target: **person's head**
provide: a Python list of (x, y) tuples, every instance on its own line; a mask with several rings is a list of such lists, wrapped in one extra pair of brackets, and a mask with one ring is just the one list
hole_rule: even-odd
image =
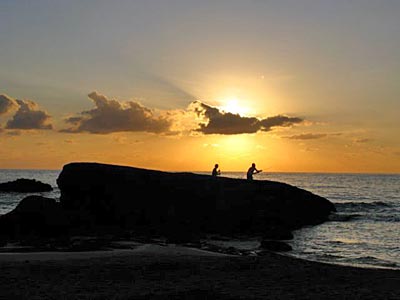
[(220, 166), (217, 164), (215, 164), (215, 168), (218, 168)]
[(252, 167), (255, 167), (257, 165), (254, 163), (252, 163)]

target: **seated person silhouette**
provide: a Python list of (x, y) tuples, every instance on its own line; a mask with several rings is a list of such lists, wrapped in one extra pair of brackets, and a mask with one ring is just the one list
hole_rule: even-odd
[(217, 164), (215, 164), (214, 169), (212, 171), (212, 176), (217, 176), (221, 174), (220, 170), (218, 169), (219, 165)]
[(262, 170), (258, 170), (255, 163), (252, 163), (251, 167), (248, 169), (247, 174), (247, 180), (253, 180), (253, 174), (256, 174), (262, 172)]

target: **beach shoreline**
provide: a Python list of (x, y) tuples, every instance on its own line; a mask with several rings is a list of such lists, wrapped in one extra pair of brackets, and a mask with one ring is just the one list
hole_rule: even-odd
[[(49, 250), (45, 251), (41, 250), (31, 250), (18, 252), (18, 247), (9, 252), (6, 251), (0, 252), (0, 263), (4, 262), (6, 263), (10, 262), (43, 261), (76, 260), (99, 258), (105, 258), (121, 256), (137, 255), (143, 253), (158, 255), (169, 255), (174, 256), (184, 255), (217, 257), (221, 256), (240, 257), (259, 257), (263, 256), (268, 252), (273, 254), (308, 262), (313, 263), (343, 267), (348, 267), (369, 270), (383, 270), (398, 271), (400, 274), (400, 269), (395, 267), (375, 265), (377, 266), (359, 264), (341, 263), (325, 261), (320, 261), (306, 258), (292, 254), (289, 252), (276, 252), (268, 250), (260, 250), (258, 253), (262, 252), (262, 254), (258, 254), (254, 251), (250, 251), (255, 254), (232, 254), (221, 248), (213, 251), (198, 247), (188, 246), (176, 244), (155, 244), (150, 242), (142, 243), (133, 242), (137, 245), (125, 248), (116, 248), (76, 251), (72, 250), (68, 251), (63, 251)], [(132, 244), (131, 240), (126, 242)]]
[(351, 267), (311, 261), (271, 252), (264, 252), (262, 256), (240, 256), (214, 252), (176, 245), (141, 244), (133, 249), (124, 249), (108, 251), (22, 253), (0, 254), (0, 273), (1, 297), (7, 299), (52, 299), (56, 298), (67, 299), (213, 299), (342, 299), (395, 299), (400, 297), (400, 270), (395, 270)]

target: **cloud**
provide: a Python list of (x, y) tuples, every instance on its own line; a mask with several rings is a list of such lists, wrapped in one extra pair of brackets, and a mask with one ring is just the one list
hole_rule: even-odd
[(325, 138), (325, 137), (340, 136), (343, 134), (339, 132), (340, 133), (304, 133), (296, 135), (289, 136), (285, 136), (282, 138), (297, 140), (309, 140)]
[(13, 130), (11, 131), (7, 131), (6, 135), (7, 134), (9, 136), (19, 136), (21, 135), (21, 131), (19, 130)]
[(223, 134), (228, 135), (232, 134), (255, 133), (259, 131), (270, 131), (275, 127), (288, 127), (304, 121), (301, 118), (285, 116), (281, 115), (260, 119), (253, 117), (244, 117), (237, 114), (221, 111), (217, 108), (208, 105), (199, 101), (195, 101), (193, 104), (194, 110), (198, 116), (209, 121), (206, 123), (199, 123), (196, 131), (201, 132), (204, 134)]
[(367, 143), (372, 141), (372, 139), (366, 138), (357, 138), (352, 141), (355, 143)]
[(75, 142), (75, 141), (71, 139), (68, 139), (64, 140), (64, 143), (70, 144), (74, 144)]
[(218, 144), (210, 144), (206, 143), (202, 145), (204, 146), (202, 147), (206, 148), (210, 147), (211, 148), (217, 148), (221, 146)]
[(272, 127), (289, 127), (297, 123), (300, 123), (304, 121), (300, 118), (296, 117), (291, 117), (279, 115), (277, 116), (269, 117), (260, 121), (262, 128), (263, 131), (268, 131), (272, 130)]
[(112, 99), (108, 99), (107, 97), (96, 92), (92, 92), (87, 96), (95, 103), (95, 108), (79, 113), (78, 115), (67, 118), (65, 122), (73, 126), (60, 131), (74, 133), (84, 132), (100, 134), (105, 134), (124, 131), (139, 132), (165, 133), (169, 132), (171, 125), (171, 121), (164, 116), (156, 116), (153, 110), (145, 107), (139, 103), (134, 101), (122, 102)]
[(30, 100), (16, 100), (19, 107), (12, 119), (7, 122), (6, 127), (8, 129), (20, 129), (24, 130), (35, 129), (52, 129), (53, 127), (50, 121), (51, 117), (43, 110), (39, 110), (39, 106), (34, 102)]
[(318, 139), (323, 138), (328, 136), (328, 134), (319, 133), (321, 134), (319, 134), (307, 133), (305, 134), (301, 134), (297, 135), (289, 136), (284, 137), (284, 138), (298, 140), (305, 140)]
[(317, 147), (307, 147), (305, 148), (300, 151), (307, 152), (314, 152), (319, 151), (319, 148)]
[(0, 128), (0, 134), (4, 135), (6, 137), (12, 137), (21, 136), (22, 134), (23, 133), (19, 130), (5, 130), (2, 128)]
[(123, 102), (109, 98), (96, 92), (92, 92), (87, 96), (93, 101), (95, 108), (81, 112), (64, 119), (69, 126), (60, 132), (77, 133), (85, 132), (97, 134), (106, 134), (118, 132), (144, 132), (157, 133), (167, 135), (192, 134), (196, 132), (204, 134), (220, 134), (229, 135), (247, 133), (255, 133), (259, 131), (270, 131), (277, 127), (289, 127), (295, 124), (303, 122), (301, 118), (279, 115), (262, 119), (254, 117), (246, 117), (223, 111), (199, 101), (195, 101), (190, 104), (187, 110), (171, 110), (155, 111), (142, 105), (136, 101), (129, 101)]
[(6, 114), (14, 108), (17, 108), (18, 106), (17, 101), (12, 98), (4, 94), (1, 94), (0, 97), (0, 115)]

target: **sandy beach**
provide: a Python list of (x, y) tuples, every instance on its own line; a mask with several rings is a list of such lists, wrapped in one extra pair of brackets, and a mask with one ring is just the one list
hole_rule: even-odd
[(75, 252), (13, 253), (0, 253), (0, 299), (400, 299), (400, 270), (368, 269), (333, 265), (307, 261), (267, 251), (264, 256), (234, 256), (174, 245), (165, 246), (152, 244), (143, 244), (131, 249), (108, 251)]

